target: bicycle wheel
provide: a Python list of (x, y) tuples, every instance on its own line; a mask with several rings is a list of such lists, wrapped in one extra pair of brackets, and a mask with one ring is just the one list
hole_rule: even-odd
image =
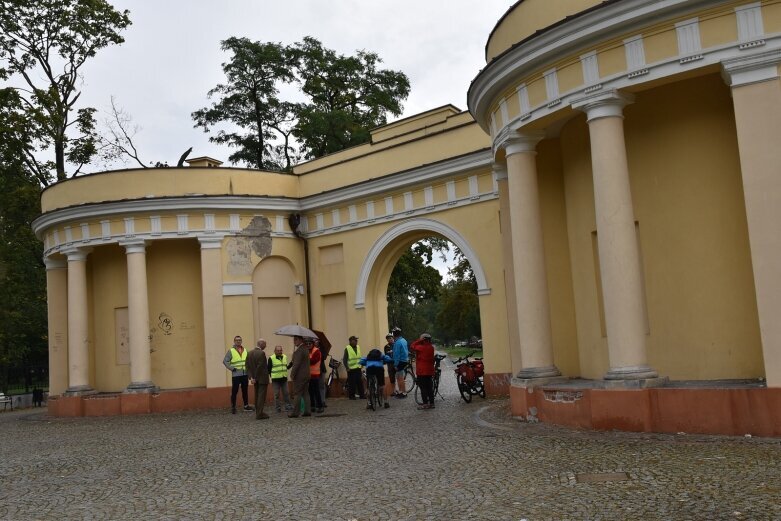
[(330, 388), (332, 383), (334, 379), (334, 371), (332, 370), (328, 377), (327, 376), (325, 391), (326, 389), (326, 397), (329, 397), (330, 393)]
[(479, 378), (476, 384), (478, 387), (479, 385), (478, 393), (481, 397), (485, 399), (486, 397), (486, 392), (484, 384), (482, 378)]
[(416, 386), (416, 380), (414, 372), (411, 366), (407, 366), (404, 371), (404, 375), (405, 391), (407, 394), (413, 392)]
[(379, 410), (383, 408), (384, 404), (384, 397), (382, 392), (380, 392), (379, 383), (376, 377), (375, 378), (375, 383), (377, 386), (375, 395), (376, 405), (376, 409)]
[(434, 399), (439, 394), (438, 390), (439, 382), (441, 374), (441, 370), (437, 369), (433, 379), (433, 395)]
[(470, 386), (464, 380), (462, 375), (458, 375), (457, 380), (458, 387), (460, 394), (462, 398), (466, 403), (470, 403), (472, 399), (472, 396), (470, 392)]
[(417, 386), (414, 391), (414, 397), (416, 404), (421, 405), (423, 404), (422, 396), (419, 385)]

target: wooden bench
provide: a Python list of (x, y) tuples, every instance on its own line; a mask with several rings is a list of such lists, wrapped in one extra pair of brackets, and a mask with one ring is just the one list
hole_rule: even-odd
[(0, 401), (3, 405), (4, 412), (9, 404), (11, 407), (11, 411), (13, 411), (13, 403), (12, 398), (11, 396), (7, 396), (2, 393), (0, 393)]

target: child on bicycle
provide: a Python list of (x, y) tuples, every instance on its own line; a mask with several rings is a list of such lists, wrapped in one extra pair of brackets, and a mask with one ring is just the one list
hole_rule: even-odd
[[(383, 354), (378, 348), (371, 349), (366, 357), (362, 357), (359, 361), (359, 365), (366, 367), (366, 374), (367, 380), (373, 376), (377, 378), (377, 384), (379, 395), (384, 397), (385, 371), (384, 368), (386, 363), (393, 362), (389, 356)], [(389, 408), (389, 403), (384, 400), (384, 408)], [(371, 402), (368, 403), (366, 409), (371, 409)], [(371, 400), (372, 396), (368, 393), (368, 399)]]
[(410, 350), (416, 353), (417, 375), (417, 383), (421, 391), (422, 403), (418, 408), (422, 410), (434, 408), (433, 377), (435, 373), (435, 366), (434, 361), (435, 351), (432, 342), (431, 335), (427, 333), (423, 333), (420, 338), (412, 343)]

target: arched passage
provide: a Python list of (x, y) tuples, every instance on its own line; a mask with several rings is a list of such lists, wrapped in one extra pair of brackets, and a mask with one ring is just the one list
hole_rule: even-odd
[(491, 293), (485, 275), (476, 253), (465, 239), (455, 230), (446, 224), (430, 219), (410, 219), (395, 226), (386, 231), (375, 243), (370, 250), (361, 268), (356, 292), (355, 305), (356, 309), (363, 309), (365, 305), (367, 287), (374, 267), (378, 260), (388, 247), (397, 242), (399, 238), (412, 235), (428, 235), (420, 232), (432, 232), (445, 238), (452, 242), (464, 253), (474, 272), (478, 287), (478, 295), (487, 295)]

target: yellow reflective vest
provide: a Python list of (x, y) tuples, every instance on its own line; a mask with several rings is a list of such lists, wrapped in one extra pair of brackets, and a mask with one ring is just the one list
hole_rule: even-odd
[(230, 365), (235, 369), (244, 371), (246, 366), (246, 360), (248, 351), (245, 348), (241, 354), (237, 351), (235, 347), (231, 347), (231, 358)]
[(288, 363), (286, 355), (282, 354), (282, 360), (280, 361), (275, 354), (269, 357), (269, 360), (272, 365), (271, 366), (270, 376), (272, 380), (283, 378), (285, 378), (288, 376), (288, 372), (287, 365)]
[(348, 344), (345, 349), (346, 349), (348, 357), (347, 362), (347, 369), (349, 370), (358, 369), (361, 356), (360, 346), (356, 345), (355, 350), (353, 350), (352, 346)]

